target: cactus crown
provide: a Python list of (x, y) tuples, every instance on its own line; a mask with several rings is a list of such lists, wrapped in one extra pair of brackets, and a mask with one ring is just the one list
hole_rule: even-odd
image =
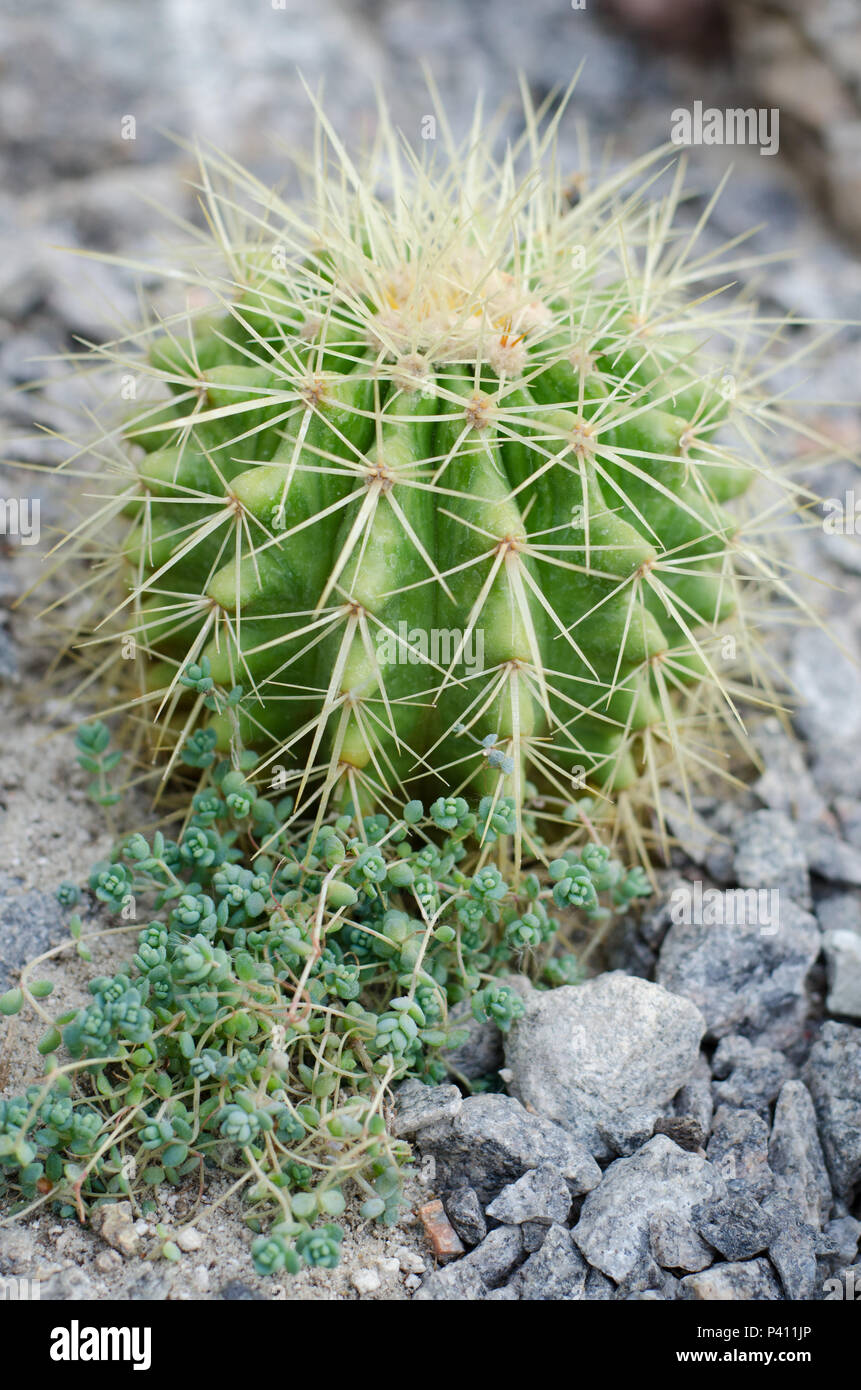
[[(526, 103), (526, 134), (497, 161), (479, 113), (462, 148), (439, 115), (445, 158), (418, 157), (381, 111), (377, 142), (357, 167), (321, 110), (307, 203), (283, 199), (217, 152), (199, 162), (207, 230), (193, 229), (186, 304), (94, 354), (141, 384), (124, 432), (107, 430), (96, 450), (113, 485), (75, 535), (76, 544), (127, 585), (99, 642), (132, 635), (138, 654), (137, 706), (148, 703), (174, 745), (207, 720), (226, 749), (235, 733), (285, 773), (298, 807), (322, 816), (333, 795), (384, 805), (452, 783), (468, 796), (512, 796), (519, 805), (531, 784), (558, 815), (577, 789), (656, 785), (666, 762), (686, 779), (724, 769), (717, 733), (722, 720), (741, 729), (736, 700), (758, 680), (753, 595), (783, 582), (767, 541), (790, 494), (771, 437), (787, 421), (768, 391), (762, 349), (779, 332), (742, 297), (713, 298), (746, 264), (731, 248), (699, 249), (707, 214), (681, 227), (682, 171), (658, 151), (623, 171), (567, 188), (554, 157), (564, 102), (549, 119)], [(212, 716), (211, 683), (235, 691), (232, 703)], [(120, 547), (106, 555), (104, 535), (124, 526)]]

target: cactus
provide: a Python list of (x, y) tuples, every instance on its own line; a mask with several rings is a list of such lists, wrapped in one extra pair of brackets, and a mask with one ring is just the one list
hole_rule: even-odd
[[(149, 702), (175, 746), (206, 720), (225, 749), (236, 734), (285, 775), (301, 803), (322, 808), (335, 796), (373, 805), (455, 783), (471, 797), (506, 794), (520, 804), (531, 786), (560, 807), (585, 786), (611, 794), (647, 782), (667, 760), (681, 778), (722, 769), (717, 724), (739, 725), (736, 699), (751, 677), (755, 594), (781, 580), (764, 535), (789, 494), (774, 452), (760, 438), (783, 422), (763, 391), (762, 342), (775, 333), (744, 298), (705, 302), (736, 273), (732, 252), (698, 254), (700, 224), (679, 228), (680, 172), (660, 199), (651, 190), (664, 150), (575, 193), (566, 189), (552, 159), (560, 111), (548, 122), (527, 105), (527, 135), (497, 163), (478, 119), (463, 150), (450, 140), (445, 161), (416, 160), (381, 112), (379, 140), (358, 169), (320, 112), (312, 198), (299, 208), (214, 153), (200, 163), (209, 233), (196, 232), (187, 303), (102, 352), (141, 385), (115, 461), (118, 436), (108, 430), (98, 451), (114, 481), (111, 498), (94, 503), (78, 542), (101, 556), (101, 576), (124, 576), (113, 624), (138, 644), (137, 706)], [(229, 708), (205, 698), (213, 686), (235, 691)], [(118, 518), (122, 539), (105, 559), (105, 538)]]

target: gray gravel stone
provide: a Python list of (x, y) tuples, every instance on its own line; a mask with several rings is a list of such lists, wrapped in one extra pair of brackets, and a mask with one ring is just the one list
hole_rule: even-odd
[(805, 851), (810, 870), (820, 878), (832, 882), (856, 886), (861, 885), (861, 850), (843, 840), (825, 828), (813, 827), (805, 836)]
[(597, 1269), (589, 1268), (583, 1295), (585, 1301), (614, 1301), (618, 1295), (617, 1286)]
[(708, 823), (696, 810), (692, 805), (687, 804), (683, 798), (668, 790), (662, 788), (661, 797), (662, 813), (671, 834), (688, 859), (695, 865), (705, 865), (709, 856), (717, 847), (717, 838)]
[(767, 1249), (776, 1232), (773, 1223), (759, 1204), (751, 1197), (743, 1193), (733, 1193), (717, 1202), (702, 1204), (694, 1208), (691, 1214), (692, 1223), (702, 1238), (728, 1260), (743, 1260), (759, 1254)]
[(721, 1105), (716, 1112), (713, 1124), (713, 1131), (707, 1147), (707, 1156), (726, 1183), (738, 1184), (735, 1190), (742, 1191), (760, 1201), (772, 1188), (774, 1180), (768, 1161), (769, 1128), (764, 1119), (755, 1111)]
[(420, 1301), (475, 1301), (485, 1299), (488, 1292), (487, 1288), (477, 1268), (468, 1266), (464, 1257), (430, 1274), (414, 1294), (412, 1299)]
[(0, 1226), (0, 1273), (7, 1275), (28, 1276), (31, 1272), (35, 1256), (35, 1239), (33, 1234), (25, 1228), (14, 1226)]
[(829, 634), (816, 628), (799, 630), (794, 636), (790, 676), (801, 700), (794, 720), (803, 735), (815, 746), (834, 747), (835, 732), (839, 731), (840, 753), (845, 756), (845, 752), (861, 734), (861, 675), (852, 662), (838, 648)]
[(836, 893), (831, 896), (819, 899), (816, 904), (815, 911), (820, 927), (824, 933), (831, 931), (853, 931), (861, 936), (861, 893), (855, 892)]
[(714, 1106), (712, 1092), (711, 1072), (707, 1059), (700, 1053), (693, 1076), (680, 1090), (675, 1097), (674, 1106), (677, 1115), (681, 1117), (690, 1117), (707, 1135), (711, 1128)]
[(774, 1174), (778, 1189), (793, 1201), (802, 1219), (818, 1229), (828, 1217), (832, 1201), (831, 1186), (817, 1130), (816, 1115), (810, 1093), (801, 1081), (789, 1080), (782, 1088), (775, 1109), (768, 1150), (769, 1164)]
[(489, 1232), (482, 1242), (456, 1263), (477, 1271), (487, 1288), (495, 1288), (505, 1280), (523, 1256), (523, 1243), (519, 1229), (515, 1226), (501, 1226)]
[(522, 1100), (572, 1131), (597, 1158), (628, 1151), (651, 1134), (655, 1121), (695, 1068), (704, 1022), (695, 1006), (644, 980), (613, 971), (579, 986), (529, 994), (525, 1001), (526, 1015), (515, 1023), (506, 1039), (506, 1062), (511, 1074), (510, 1088)]
[(674, 922), (662, 945), (655, 979), (668, 990), (693, 1000), (705, 1017), (708, 1033), (716, 1039), (734, 1031), (755, 1037), (760, 1044), (780, 1048), (792, 1044), (802, 1035), (807, 1009), (805, 980), (821, 949), (821, 937), (815, 918), (784, 896), (780, 897), (776, 923), (765, 928), (752, 922), (734, 926), (727, 918), (737, 908), (723, 897), (727, 907), (719, 910), (722, 921)]
[(573, 1195), (591, 1190), (601, 1179), (601, 1171), (587, 1149), (570, 1133), (542, 1116), (530, 1114), (515, 1098), (490, 1093), (467, 1097), (459, 1114), (422, 1131), (420, 1145), (422, 1153), (435, 1156), (442, 1189), (472, 1185), (482, 1201), (491, 1200), (504, 1187), (528, 1170), (548, 1161), (559, 1168), (568, 1183)]
[(451, 1223), (464, 1245), (470, 1248), (479, 1244), (487, 1234), (487, 1226), (481, 1204), (477, 1194), (473, 1188), (466, 1186), (457, 1189), (446, 1196), (444, 1203), (445, 1209)]
[(834, 798), (834, 808), (839, 819), (844, 838), (851, 844), (857, 848), (861, 848), (861, 801), (857, 797), (850, 796)]
[(826, 810), (825, 801), (817, 789), (805, 762), (803, 746), (787, 732), (776, 716), (768, 716), (754, 733), (753, 741), (764, 764), (764, 772), (753, 785), (753, 791), (772, 810), (783, 812), (794, 819), (808, 822), (817, 820)]
[(661, 1211), (651, 1218), (649, 1224), (650, 1248), (656, 1262), (664, 1269), (680, 1269), (689, 1272), (696, 1272), (708, 1267), (714, 1261), (714, 1251), (697, 1233), (689, 1220), (675, 1212)]
[(818, 1234), (812, 1225), (800, 1219), (795, 1203), (776, 1191), (764, 1200), (763, 1207), (773, 1225), (773, 1234), (768, 1247), (769, 1257), (777, 1272), (787, 1298), (795, 1301), (815, 1299), (819, 1283), (816, 1255)]
[(553, 1224), (547, 1232), (541, 1248), (524, 1262), (512, 1281), (520, 1299), (530, 1301), (574, 1301), (583, 1299), (589, 1268), (573, 1241), (571, 1231), (561, 1224)]
[(712, 1058), (712, 1070), (718, 1079), (713, 1088), (714, 1098), (717, 1103), (752, 1109), (767, 1115), (783, 1084), (792, 1075), (792, 1068), (782, 1053), (754, 1045), (749, 1039), (733, 1034), (722, 1038)]
[(714, 1167), (703, 1158), (683, 1151), (664, 1136), (656, 1136), (631, 1157), (618, 1159), (607, 1168), (600, 1186), (584, 1200), (574, 1234), (575, 1241), (588, 1262), (618, 1283), (624, 1282), (651, 1263), (650, 1222), (663, 1213), (674, 1214), (680, 1223), (689, 1219), (692, 1208), (701, 1202), (725, 1195), (725, 1185)]
[(807, 859), (798, 826), (781, 811), (761, 810), (746, 816), (740, 823), (736, 833), (734, 866), (736, 881), (743, 888), (762, 890), (776, 889), (803, 907), (809, 907), (811, 901)]
[(569, 1215), (571, 1207), (571, 1194), (561, 1172), (551, 1164), (542, 1164), (505, 1188), (486, 1208), (487, 1215), (500, 1222), (519, 1225), (525, 1222), (541, 1222), (547, 1225), (564, 1224)]
[(716, 1264), (706, 1271), (689, 1275), (680, 1281), (680, 1298), (687, 1300), (710, 1301), (780, 1301), (781, 1291), (767, 1258), (761, 1258), (744, 1262)]
[(76, 1266), (70, 1266), (55, 1273), (40, 1283), (40, 1301), (89, 1301), (95, 1299), (97, 1295), (93, 1282), (84, 1270)]
[(835, 1194), (848, 1203), (861, 1177), (861, 1028), (829, 1021), (823, 1025), (819, 1038), (812, 1049), (804, 1075), (816, 1112), (823, 1149)]
[(524, 1250), (530, 1254), (540, 1249), (544, 1242), (548, 1229), (546, 1224), (536, 1221), (521, 1223), (520, 1228), (523, 1241)]
[(24, 892), (17, 891), (13, 880), (4, 874), (0, 874), (0, 992), (4, 991), (14, 983), (21, 968), (30, 960), (62, 939), (66, 934), (64, 915), (54, 895), (35, 890)]
[(452, 1118), (459, 1113), (463, 1103), (462, 1094), (455, 1085), (428, 1086), (418, 1080), (410, 1079), (400, 1085), (395, 1093), (394, 1112), (391, 1122), (391, 1133), (396, 1137), (414, 1135), (429, 1126)]
[(861, 1018), (861, 934), (851, 930), (825, 931), (823, 938), (823, 945), (826, 961), (828, 988), (826, 1006), (829, 1013), (855, 1018)]
[(219, 1291), (219, 1298), (226, 1301), (264, 1301), (265, 1295), (239, 1280), (229, 1280)]
[(861, 1236), (861, 1222), (848, 1215), (836, 1218), (826, 1224), (817, 1243), (817, 1252), (820, 1256), (834, 1259), (839, 1265), (844, 1267), (852, 1264), (856, 1257)]

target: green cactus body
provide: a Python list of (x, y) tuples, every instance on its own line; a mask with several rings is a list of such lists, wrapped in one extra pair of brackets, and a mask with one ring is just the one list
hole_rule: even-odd
[[(370, 799), (446, 784), (522, 797), (528, 782), (564, 799), (587, 784), (618, 790), (641, 776), (650, 736), (673, 749), (678, 722), (706, 708), (705, 692), (723, 692), (714, 654), (743, 589), (746, 560), (737, 535), (744, 516), (733, 503), (763, 469), (758, 448), (746, 444), (751, 415), (739, 353), (718, 348), (672, 226), (679, 181), (662, 203), (620, 198), (621, 177), (568, 206), (536, 143), (532, 177), (517, 185), (510, 160), (494, 167), (489, 152), (452, 155), (453, 174), (405, 173), (388, 132), (391, 196), (376, 196), (372, 171), (356, 176), (344, 154), (307, 221), (249, 179), (244, 191), (258, 207), (228, 236), (221, 213), (236, 213), (238, 194), (214, 195), (216, 241), (229, 255), (227, 276), (193, 274), (217, 305), (154, 329), (145, 367), (160, 397), (137, 405), (126, 429), (136, 475), (118, 499), (129, 530), (122, 548), (137, 639), (146, 656), (148, 690), (169, 722), (189, 732), (188, 696), (179, 679), (186, 664), (207, 657), (216, 684), (244, 689), (239, 709), (213, 718), (223, 748), (236, 730), (305, 790), (365, 785)], [(752, 321), (744, 305), (721, 331), (738, 341)], [(732, 392), (721, 383), (730, 362)]]

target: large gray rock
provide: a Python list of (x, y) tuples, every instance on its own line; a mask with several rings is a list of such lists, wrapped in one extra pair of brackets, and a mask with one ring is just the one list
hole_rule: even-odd
[[(710, 900), (710, 912), (685, 911), (683, 904), (662, 945), (655, 979), (668, 990), (691, 999), (703, 1013), (709, 1035), (717, 1039), (734, 1032), (755, 1037), (760, 1044), (780, 1049), (798, 1040), (803, 1030), (807, 1009), (805, 980), (820, 951), (821, 937), (815, 918), (784, 895), (769, 901), (769, 916), (764, 922), (751, 921), (739, 898), (723, 893), (719, 899)], [(740, 915), (748, 919), (736, 925)], [(770, 907), (777, 908), (773, 921)]]
[(769, 1163), (780, 1191), (794, 1203), (802, 1220), (819, 1229), (827, 1219), (832, 1201), (831, 1187), (817, 1130), (816, 1115), (810, 1093), (801, 1081), (789, 1080), (782, 1088), (775, 1109), (768, 1150)]
[(815, 1107), (823, 1149), (835, 1194), (848, 1203), (861, 1178), (861, 1028), (829, 1021), (824, 1024), (819, 1038), (812, 1048), (805, 1072), (805, 1079)]
[(696, 1234), (689, 1217), (696, 1205), (726, 1196), (726, 1186), (717, 1171), (705, 1158), (682, 1150), (666, 1137), (658, 1134), (631, 1157), (617, 1159), (607, 1168), (600, 1186), (585, 1199), (574, 1232), (574, 1239), (588, 1262), (618, 1284), (627, 1283), (642, 1270), (645, 1274), (653, 1260), (651, 1241), (653, 1223), (666, 1216), (674, 1218), (676, 1247), (687, 1241), (691, 1249), (696, 1249)]
[(552, 1163), (561, 1171), (573, 1195), (590, 1191), (601, 1179), (601, 1171), (587, 1149), (570, 1133), (543, 1116), (530, 1114), (517, 1099), (497, 1094), (479, 1094), (465, 1099), (459, 1113), (421, 1131), (419, 1143), (422, 1153), (432, 1155), (436, 1161), (438, 1185), (443, 1189), (472, 1186), (482, 1201), (489, 1201), (508, 1184), (543, 1163)]
[(600, 1159), (629, 1151), (652, 1133), (655, 1121), (695, 1069), (704, 1022), (694, 1005), (647, 981), (615, 971), (577, 986), (527, 995), (525, 1016), (514, 1024), (505, 1042), (511, 1089), (524, 1103), (568, 1128)]

